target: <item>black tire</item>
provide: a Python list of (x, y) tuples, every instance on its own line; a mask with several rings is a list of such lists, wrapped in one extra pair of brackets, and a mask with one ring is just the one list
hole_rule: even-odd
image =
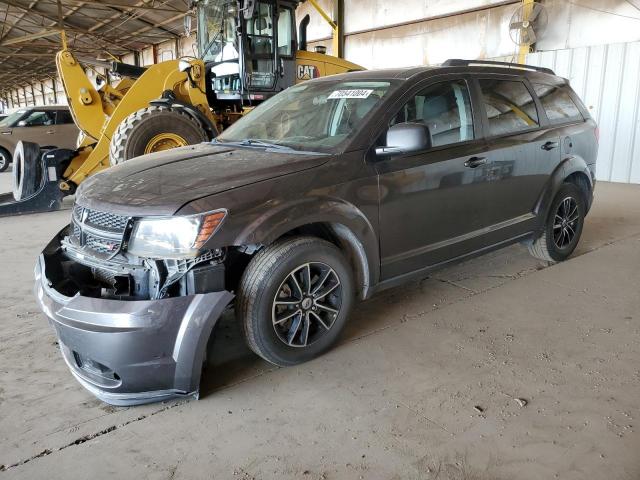
[(110, 159), (111, 165), (117, 165), (130, 159), (144, 154), (148, 144), (155, 136), (164, 133), (171, 133), (177, 135), (183, 139), (187, 145), (196, 144), (209, 140), (208, 135), (199, 123), (186, 113), (179, 110), (170, 109), (162, 106), (153, 106), (139, 110), (128, 116), (116, 129), (110, 143)]
[(0, 147), (0, 172), (3, 172), (7, 170), (12, 160), (12, 158), (11, 153), (7, 150), (3, 148)]
[(27, 199), (37, 192), (41, 183), (42, 173), (42, 169), (40, 161), (41, 150), (38, 144), (20, 141), (16, 146), (13, 157), (13, 196), (16, 201)]
[(565, 183), (561, 187), (555, 197), (549, 210), (542, 235), (529, 246), (530, 254), (541, 260), (553, 263), (563, 261), (568, 258), (575, 249), (579, 241), (583, 229), (586, 207), (583, 192), (575, 184)]
[[(251, 260), (240, 281), (236, 306), (236, 317), (241, 324), (248, 346), (264, 359), (278, 366), (290, 366), (311, 360), (328, 350), (337, 339), (346, 322), (354, 302), (354, 285), (352, 272), (348, 262), (336, 246), (324, 240), (313, 237), (295, 237), (274, 244), (262, 250)], [(275, 305), (281, 303), (291, 303), (281, 295), (287, 289), (295, 304), (301, 297), (308, 304)], [(292, 274), (300, 281), (300, 295), (294, 293), (294, 282)], [(279, 316), (283, 318), (298, 309), (300, 314), (290, 315), (290, 319), (276, 325)], [(293, 331), (292, 340), (288, 344), (286, 339)], [(293, 329), (298, 320), (298, 331)], [(311, 292), (307, 297), (302, 291)], [(307, 264), (310, 272), (307, 277)]]

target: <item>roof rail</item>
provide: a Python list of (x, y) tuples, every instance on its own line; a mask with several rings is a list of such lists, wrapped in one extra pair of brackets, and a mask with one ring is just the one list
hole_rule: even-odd
[(441, 66), (456, 66), (485, 65), (498, 67), (519, 69), (535, 71), (548, 74), (555, 75), (555, 72), (551, 69), (543, 67), (515, 63), (481, 60), (448, 59)]

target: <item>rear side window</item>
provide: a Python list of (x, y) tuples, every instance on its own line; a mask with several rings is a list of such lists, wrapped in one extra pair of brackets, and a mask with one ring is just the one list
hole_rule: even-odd
[(485, 79), (478, 80), (482, 91), (482, 99), (488, 119), (491, 136), (504, 135), (530, 129), (539, 126), (538, 113), (532, 96), (524, 83), (520, 81)]
[(474, 138), (471, 103), (466, 81), (461, 80), (457, 81), (439, 83), (428, 87), (418, 93), (406, 103), (390, 122), (390, 126), (400, 123), (409, 122), (422, 123), (428, 127), (432, 138), (432, 146), (436, 147), (470, 140)]
[(584, 120), (579, 109), (569, 94), (567, 86), (554, 86), (536, 83), (533, 83), (534, 90), (539, 98), (550, 122), (555, 123)]
[(73, 123), (73, 119), (69, 111), (63, 110), (58, 110), (56, 114), (56, 124), (68, 124)]

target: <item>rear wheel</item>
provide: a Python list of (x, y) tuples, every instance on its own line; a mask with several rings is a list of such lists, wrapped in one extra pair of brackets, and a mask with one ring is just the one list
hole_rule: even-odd
[(14, 152), (13, 165), (13, 195), (16, 202), (30, 197), (36, 193), (41, 184), (42, 172), (40, 161), (41, 150), (39, 145), (34, 143), (19, 141)]
[(575, 249), (579, 241), (582, 232), (586, 210), (583, 192), (575, 185), (570, 183), (564, 183), (555, 196), (548, 214), (543, 234), (529, 246), (530, 253), (535, 257), (545, 261), (556, 262), (565, 260)]
[(0, 148), (0, 172), (3, 172), (7, 170), (11, 162), (11, 156), (10, 152), (3, 148)]
[(245, 337), (250, 348), (256, 353), (271, 363), (281, 366), (295, 365), (312, 359), (329, 349), (336, 340), (345, 324), (352, 306), (354, 286), (349, 265), (339, 249), (329, 242), (313, 237), (299, 237), (280, 242), (266, 248), (254, 257), (243, 274), (238, 291), (236, 314), (243, 327)]
[(160, 106), (152, 106), (133, 113), (118, 126), (110, 142), (110, 161), (112, 165), (120, 164), (132, 158), (142, 155), (207, 141), (208, 137), (205, 131), (199, 123), (186, 113)]

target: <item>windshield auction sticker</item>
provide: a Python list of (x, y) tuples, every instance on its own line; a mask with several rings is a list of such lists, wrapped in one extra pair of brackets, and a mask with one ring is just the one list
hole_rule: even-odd
[(328, 97), (328, 99), (333, 99), (354, 98), (358, 99), (358, 98), (362, 99), (367, 98), (374, 92), (370, 89), (350, 89), (348, 90), (337, 90), (332, 92)]

